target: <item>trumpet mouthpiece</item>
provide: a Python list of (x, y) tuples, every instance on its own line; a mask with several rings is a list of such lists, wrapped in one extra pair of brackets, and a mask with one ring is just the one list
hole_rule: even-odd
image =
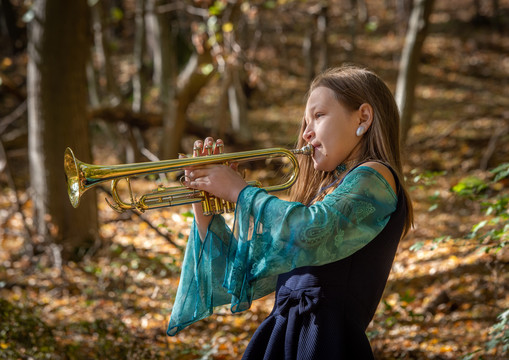
[(312, 156), (314, 153), (314, 147), (310, 144), (309, 144), (299, 149), (295, 149), (291, 151), (295, 154), (296, 154)]

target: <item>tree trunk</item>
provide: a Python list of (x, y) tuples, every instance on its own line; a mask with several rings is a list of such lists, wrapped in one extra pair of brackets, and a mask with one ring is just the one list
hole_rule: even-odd
[(310, 24), (305, 33), (302, 49), (305, 63), (305, 74), (307, 82), (311, 82), (317, 72), (321, 72), (327, 69), (329, 65), (328, 56), (329, 49), (328, 48), (328, 2), (325, 1), (308, 9), (308, 13), (310, 16)]
[[(21, 31), (18, 27), (16, 23), (18, 21), (16, 12), (10, 0), (0, 0), (0, 35), (3, 35), (2, 32), (4, 26), (7, 33), (8, 37), (5, 37), (8, 41), (0, 42), (0, 47), (2, 47), (5, 55), (9, 54), (10, 55), (14, 54), (23, 49), (24, 45), (21, 36)], [(0, 36), (0, 41), (3, 40), (4, 36)], [(11, 51), (6, 51), (9, 47)]]
[(325, 71), (329, 66), (329, 54), (328, 35), (329, 31), (328, 27), (329, 19), (328, 13), (328, 9), (329, 3), (324, 1), (321, 4), (319, 12), (317, 15), (317, 31), (319, 47), (318, 60), (317, 59), (318, 70), (321, 72)]
[(412, 5), (413, 1), (411, 0), (396, 0), (396, 27), (399, 35), (404, 35), (407, 30), (407, 24), (408, 26), (407, 20), (412, 9)]
[(177, 60), (177, 51), (175, 31), (173, 27), (174, 13), (156, 13), (155, 17), (158, 31), (153, 32), (157, 38), (155, 39), (160, 49), (160, 61), (157, 62), (161, 68), (155, 71), (160, 76), (157, 80), (160, 90), (159, 102), (162, 108), (163, 123), (162, 136), (160, 144), (159, 155), (161, 159), (176, 158), (181, 146), (180, 142), (182, 137), (184, 128), (183, 124), (178, 124), (176, 94)]
[(315, 66), (315, 59), (314, 52), (315, 54), (316, 45), (314, 39), (315, 34), (314, 23), (314, 19), (310, 19), (312, 20), (308, 20), (309, 24), (307, 24), (303, 41), (302, 48), (302, 56), (304, 60), (305, 75), (306, 83), (310, 83), (316, 75)]
[[(212, 136), (224, 139), (226, 135), (231, 129), (239, 139), (241, 143), (246, 143), (250, 142), (251, 138), (247, 120), (247, 100), (242, 87), (241, 70), (240, 66), (236, 64), (226, 64), (225, 68), (222, 75), (222, 80), (217, 103), (214, 124), (216, 125)], [(231, 111), (229, 115), (231, 126), (228, 122), (228, 109)]]
[(98, 72), (101, 79), (100, 83), (105, 85), (103, 86), (104, 98), (99, 101), (102, 103), (106, 101), (108, 104), (113, 106), (118, 104), (121, 99), (120, 92), (115, 80), (114, 67), (112, 63), (110, 47), (110, 39), (109, 32), (107, 28), (108, 16), (109, 9), (105, 1), (99, 1), (91, 6), (91, 10), (93, 26), (93, 31), (95, 42), (94, 48), (98, 64)]
[(400, 63), (395, 98), (400, 111), (401, 120), (401, 135), (402, 145), (406, 142), (407, 136), (412, 124), (412, 118), (414, 106), (415, 92), (415, 87), (417, 82), (419, 61), (423, 44), (427, 34), (429, 19), (432, 9), (434, 0), (416, 0), (411, 15), (407, 33)]
[(209, 81), (215, 74), (215, 70), (210, 72), (205, 73), (200, 70), (213, 63), (212, 56), (209, 49), (199, 54), (196, 53), (192, 55), (182, 72), (178, 75), (177, 84), (177, 116), (176, 121), (177, 127), (175, 132), (169, 135), (171, 136), (169, 140), (176, 144), (182, 137), (185, 131), (186, 123), (186, 116), (188, 108), (195, 99), (200, 91)]
[(29, 23), (28, 102), (29, 134), (29, 156), (31, 183), (35, 212), (34, 218), (37, 232), (51, 244), (58, 244), (64, 259), (78, 258), (83, 254), (82, 249), (97, 239), (97, 215), (96, 200), (92, 193), (84, 198), (79, 208), (73, 209), (69, 201), (63, 176), (63, 155), (66, 147), (70, 146), (83, 161), (91, 162), (88, 128), (87, 108), (86, 67), (90, 47), (88, 11), (87, 0), (36, 0), (33, 7), (35, 18)]
[(241, 77), (242, 69), (239, 65), (233, 65), (231, 69), (231, 82), (228, 91), (228, 100), (233, 132), (236, 133), (243, 142), (249, 142), (252, 137), (248, 124), (247, 101), (245, 94), (242, 87), (242, 81)]
[(228, 89), (230, 88), (232, 79), (231, 80), (232, 75), (229, 67), (232, 65), (226, 65), (221, 77), (221, 85), (219, 91), (219, 97), (216, 103), (214, 116), (215, 118), (212, 136), (224, 139), (224, 134), (229, 130), (227, 118), (228, 116), (227, 112), (228, 102)]
[(134, 48), (133, 51), (134, 63), (136, 70), (133, 76), (133, 97), (132, 108), (134, 112), (139, 112), (143, 111), (143, 100), (146, 82), (145, 74), (146, 33), (145, 29), (146, 25), (145, 20), (145, 0), (136, 0), (135, 7), (136, 5), (135, 20)]

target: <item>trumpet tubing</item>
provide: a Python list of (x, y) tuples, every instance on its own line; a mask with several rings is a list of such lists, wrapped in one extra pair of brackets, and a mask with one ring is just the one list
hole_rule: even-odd
[[(161, 161), (114, 165), (93, 165), (82, 162), (75, 157), (73, 152), (69, 147), (64, 152), (64, 166), (69, 198), (73, 207), (78, 207), (81, 198), (87, 190), (103, 182), (111, 181), (111, 191), (114, 204), (107, 201), (110, 206), (120, 212), (131, 209), (136, 209), (142, 212), (146, 210), (170, 206), (174, 206), (201, 202), (205, 214), (217, 214), (225, 211), (229, 212), (234, 210), (234, 205), (214, 197), (206, 192), (179, 186), (159, 188), (142, 196), (139, 200), (135, 199), (130, 184), (130, 178), (145, 175), (181, 171), (188, 167), (212, 164), (224, 164), (234, 162), (243, 162), (283, 157), (289, 159), (293, 168), (290, 178), (284, 183), (263, 188), (268, 192), (286, 190), (294, 184), (298, 176), (299, 166), (295, 154), (313, 155), (313, 148), (310, 144), (302, 148), (290, 150), (282, 148), (276, 148), (210, 155), (206, 156), (184, 158)], [(128, 185), (130, 202), (126, 202), (121, 199), (117, 191), (118, 181), (124, 178)], [(251, 181), (247, 183), (253, 186), (261, 187), (259, 181)]]

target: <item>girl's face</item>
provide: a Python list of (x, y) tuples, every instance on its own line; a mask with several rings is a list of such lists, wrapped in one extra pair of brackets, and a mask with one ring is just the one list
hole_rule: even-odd
[(341, 163), (355, 158), (360, 142), (360, 137), (356, 136), (356, 131), (361, 122), (359, 110), (352, 111), (345, 107), (335, 98), (333, 90), (326, 87), (317, 87), (311, 93), (308, 99), (306, 107), (304, 120), (306, 126), (302, 136), (305, 141), (313, 145), (315, 151), (313, 156), (314, 168), (321, 171), (332, 171)]

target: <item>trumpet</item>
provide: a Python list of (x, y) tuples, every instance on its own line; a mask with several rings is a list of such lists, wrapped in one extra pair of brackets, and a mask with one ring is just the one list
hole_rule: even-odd
[[(313, 155), (314, 149), (310, 144), (299, 149), (272, 148), (231, 153), (222, 153), (213, 155), (175, 159), (162, 161), (112, 165), (94, 165), (85, 163), (77, 159), (71, 149), (67, 148), (64, 153), (64, 168), (69, 198), (73, 207), (77, 208), (84, 193), (89, 189), (103, 182), (111, 181), (111, 194), (114, 204), (106, 199), (107, 203), (116, 211), (137, 210), (141, 212), (151, 209), (196, 203), (201, 202), (205, 215), (218, 214), (235, 211), (235, 204), (219, 199), (204, 191), (192, 189), (183, 186), (159, 187), (137, 199), (133, 194), (130, 182), (132, 177), (181, 171), (188, 167), (212, 164), (226, 164), (277, 158), (287, 158), (292, 166), (290, 177), (284, 183), (263, 187), (258, 180), (248, 181), (249, 185), (259, 187), (269, 192), (286, 190), (292, 186), (298, 178), (299, 166), (295, 155), (301, 154), (309, 156)], [(122, 200), (118, 192), (118, 182), (123, 179), (126, 181), (130, 198), (128, 202)]]

